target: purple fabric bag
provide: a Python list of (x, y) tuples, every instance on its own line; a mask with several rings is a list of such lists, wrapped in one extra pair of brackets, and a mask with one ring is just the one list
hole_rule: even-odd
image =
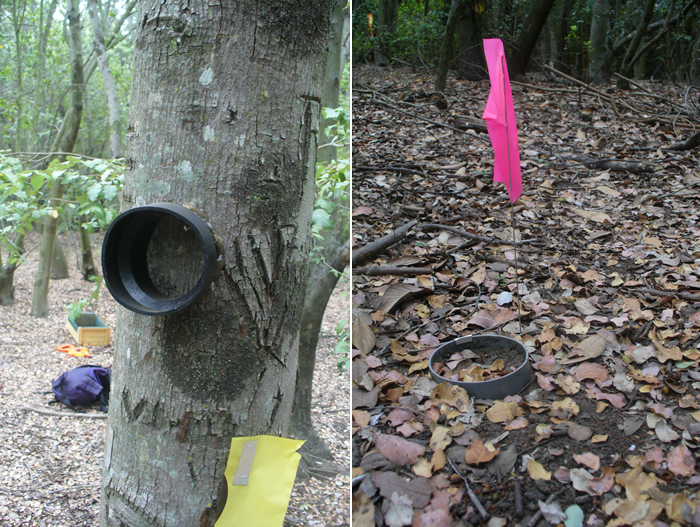
[(108, 405), (111, 373), (108, 369), (92, 365), (84, 365), (63, 373), (55, 380), (51, 382), (53, 391), (56, 398), (70, 408), (89, 405), (99, 399), (102, 411), (107, 411)]

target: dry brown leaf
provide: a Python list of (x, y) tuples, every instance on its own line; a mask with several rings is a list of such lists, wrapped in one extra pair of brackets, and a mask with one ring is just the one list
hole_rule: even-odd
[(684, 477), (690, 476), (695, 473), (695, 458), (692, 452), (685, 445), (678, 445), (668, 454), (668, 469), (675, 474)]
[(425, 453), (425, 447), (397, 436), (384, 434), (374, 434), (374, 440), (375, 446), (379, 452), (390, 461), (402, 466), (408, 463), (412, 465), (416, 463), (419, 457)]
[(610, 491), (615, 482), (615, 470), (611, 467), (603, 467), (601, 476), (592, 478), (588, 481), (588, 485), (597, 495), (602, 495)]
[(352, 515), (353, 527), (375, 527), (375, 521), (374, 517), (375, 513), (373, 501), (362, 491), (357, 492), (359, 493), (353, 495), (352, 502)]
[(598, 211), (588, 211), (574, 207), (570, 210), (577, 215), (585, 219), (589, 219), (595, 222), (600, 223), (613, 223), (612, 218), (606, 213)]
[(363, 427), (368, 425), (371, 417), (369, 412), (361, 410), (352, 410), (352, 416), (354, 421), (358, 426)]
[(372, 481), (379, 490), (381, 495), (389, 500), (394, 492), (398, 492), (407, 495), (413, 503), (414, 508), (421, 509), (425, 507), (429, 504), (433, 489), (428, 480), (422, 477), (417, 477), (408, 481), (403, 477), (394, 472), (384, 472), (374, 471), (370, 473)]
[(358, 316), (353, 320), (352, 327), (352, 345), (366, 355), (373, 349), (376, 343), (376, 339), (373, 331), (369, 325), (362, 319), (364, 318)]
[[(445, 509), (437, 509), (432, 511), (423, 513), (413, 517), (412, 527), (452, 527), (453, 524), (450, 513)], [(353, 526), (355, 525), (353, 517)]]
[(441, 426), (437, 426), (433, 432), (429, 444), (430, 447), (434, 452), (438, 450), (444, 450), (452, 441), (452, 437), (448, 434), (450, 430), (446, 427)]
[(471, 401), (467, 391), (458, 386), (445, 382), (437, 385), (433, 390), (430, 397), (431, 398), (450, 405), (454, 407), (461, 412), (465, 412), (471, 407)]
[(593, 379), (600, 385), (609, 379), (609, 374), (606, 368), (601, 364), (590, 362), (584, 362), (573, 369), (573, 375), (578, 381), (582, 381), (586, 379)]
[(552, 385), (551, 378), (547, 376), (545, 376), (538, 372), (536, 372), (537, 381), (539, 386), (544, 390), (548, 392), (554, 390), (554, 386)]
[(517, 403), (512, 401), (510, 402), (496, 401), (493, 406), (486, 411), (487, 418), (493, 423), (497, 423), (510, 421), (519, 415), (519, 408)]
[(583, 454), (574, 454), (573, 458), (576, 462), (589, 468), (595, 472), (600, 468), (600, 458), (596, 455), (592, 453), (588, 452)]
[(418, 295), (422, 293), (430, 292), (430, 289), (425, 288), (406, 283), (391, 284), (385, 291), (382, 297), (382, 301), (380, 309), (386, 313), (390, 313), (395, 308), (402, 302), (410, 298)]
[(465, 462), (470, 465), (475, 465), (491, 461), (495, 457), (499, 454), (500, 450), (495, 448), (492, 444), (484, 444), (482, 438), (477, 438), (465, 449)]
[(551, 479), (551, 472), (547, 471), (542, 464), (530, 458), (527, 463), (527, 471), (529, 476), (535, 481), (543, 480), (550, 481)]
[(528, 421), (523, 417), (517, 417), (504, 426), (504, 430), (515, 430), (524, 428), (528, 426)]

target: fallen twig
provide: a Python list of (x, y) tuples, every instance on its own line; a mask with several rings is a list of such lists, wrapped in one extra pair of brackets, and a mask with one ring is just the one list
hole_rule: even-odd
[(361, 265), (377, 256), (389, 247), (402, 240), (408, 233), (418, 222), (418, 220), (414, 220), (394, 230), (388, 234), (352, 252), (352, 262), (353, 266)]
[[(525, 527), (534, 527), (538, 523), (541, 518), (543, 514), (541, 510), (542, 509), (538, 509), (530, 520)], [(566, 488), (562, 488), (557, 491), (553, 493), (546, 499), (545, 503), (548, 504), (552, 503), (557, 496), (562, 493), (566, 490)]]
[(42, 414), (55, 416), (62, 417), (75, 417), (97, 419), (107, 419), (107, 414), (88, 413), (70, 412), (60, 412), (41, 408), (30, 405), (25, 403), (21, 403), (21, 405), (25, 410), (32, 411)]
[(476, 495), (472, 490), (467, 479), (461, 474), (454, 464), (451, 459), (447, 459), (454, 471), (463, 481), (465, 485), (467, 493), (471, 501), (478, 511), (484, 521), (488, 521), (490, 518), (490, 514), (486, 511)]

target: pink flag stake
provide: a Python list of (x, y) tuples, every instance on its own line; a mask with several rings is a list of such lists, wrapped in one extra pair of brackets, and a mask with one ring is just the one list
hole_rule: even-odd
[(494, 181), (504, 183), (508, 191), (511, 203), (515, 202), (522, 193), (522, 183), (519, 152), (516, 122), (511, 89), (503, 44), (500, 39), (484, 39), (484, 51), (491, 83), (491, 88), (483, 116), (486, 121), (488, 131), (494, 150)]

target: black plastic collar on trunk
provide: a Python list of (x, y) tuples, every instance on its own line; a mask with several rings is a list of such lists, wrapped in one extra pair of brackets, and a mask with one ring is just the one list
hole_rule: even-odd
[[(146, 315), (155, 316), (171, 314), (181, 310), (201, 298), (207, 291), (218, 269), (218, 257), (214, 235), (206, 221), (197, 213), (190, 209), (181, 205), (172, 203), (157, 203), (133, 208), (120, 214), (109, 226), (103, 239), (102, 258), (103, 275), (106, 286), (116, 301), (129, 310)], [(172, 216), (194, 230), (200, 242), (204, 264), (201, 275), (195, 286), (186, 294), (178, 298), (168, 298), (157, 290), (148, 272), (147, 251), (152, 235), (159, 221), (166, 216)]]

